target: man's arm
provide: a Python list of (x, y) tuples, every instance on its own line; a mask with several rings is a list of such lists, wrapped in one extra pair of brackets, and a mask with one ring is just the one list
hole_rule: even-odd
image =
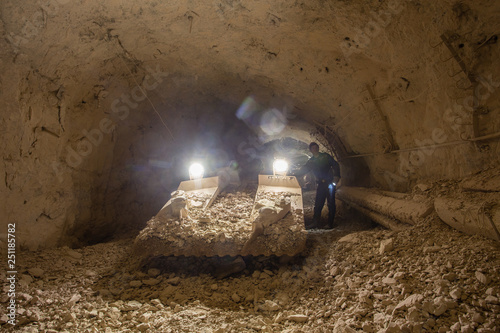
[(310, 171), (311, 169), (311, 160), (309, 159), (299, 170), (293, 173), (294, 176), (299, 177), (304, 175)]
[(334, 159), (330, 154), (329, 156), (330, 164), (333, 171), (333, 177), (335, 184), (336, 182), (337, 184), (341, 177), (340, 171), (340, 167), (338, 163)]

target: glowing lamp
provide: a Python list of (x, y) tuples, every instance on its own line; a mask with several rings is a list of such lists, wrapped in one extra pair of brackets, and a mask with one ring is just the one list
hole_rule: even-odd
[(204, 167), (199, 163), (193, 163), (189, 168), (189, 176), (191, 180), (195, 179), (199, 179), (203, 178), (204, 172)]
[(282, 159), (278, 159), (274, 161), (273, 166), (273, 171), (275, 175), (286, 175), (286, 174), (288, 170), (288, 163), (286, 160)]

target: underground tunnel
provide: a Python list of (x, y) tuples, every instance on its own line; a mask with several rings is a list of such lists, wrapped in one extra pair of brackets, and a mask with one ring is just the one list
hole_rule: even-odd
[[(187, 1), (7, 0), (0, 2), (0, 82), (2, 157), (0, 255), (1, 269), (0, 328), (10, 332), (500, 332), (500, 65), (500, 2), (492, 0), (275, 1), (270, 2), (239, 0)], [(321, 179), (302, 169), (315, 156), (309, 148), (311, 141), (340, 164), (340, 179), (335, 181), (336, 224), (329, 228), (327, 203), (316, 220), (313, 207)], [(188, 169), (195, 162), (203, 166), (203, 175), (194, 176)], [(288, 169), (279, 171), (275, 161), (286, 160)]]

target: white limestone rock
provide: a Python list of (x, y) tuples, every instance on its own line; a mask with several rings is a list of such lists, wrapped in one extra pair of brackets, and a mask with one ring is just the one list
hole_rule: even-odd
[(71, 308), (73, 306), (79, 301), (81, 300), (82, 296), (79, 294), (74, 294), (70, 299), (67, 304), (67, 306)]
[(231, 299), (235, 302), (237, 303), (241, 301), (241, 297), (236, 293), (234, 293), (231, 295)]
[(67, 248), (66, 251), (66, 255), (74, 259), (78, 259), (77, 260), (81, 259), (83, 255), (80, 253), (76, 251), (69, 248)]
[(380, 243), (379, 252), (381, 254), (387, 253), (393, 250), (394, 248), (394, 240), (393, 238), (389, 238), (389, 239), (382, 240)]
[(398, 283), (396, 279), (392, 278), (389, 278), (387, 277), (383, 279), (382, 282), (383, 283), (388, 285), (392, 285), (392, 286), (397, 284)]
[(288, 320), (299, 323), (303, 323), (307, 322), (309, 318), (307, 315), (299, 314), (292, 314), (294, 315), (289, 315), (287, 318)]
[(280, 306), (276, 303), (272, 301), (268, 300), (265, 300), (265, 302), (259, 306), (259, 309), (263, 311), (278, 311), (280, 308)]
[(482, 283), (486, 285), (487, 284), (489, 284), (490, 280), (490, 278), (486, 275), (483, 273), (479, 271), (476, 271), (475, 274), (476, 279)]
[(134, 281), (130, 281), (129, 284), (131, 287), (136, 288), (137, 288), (143, 285), (142, 281), (138, 280), (132, 280)]
[(359, 238), (358, 238), (357, 234), (353, 233), (351, 234), (349, 234), (339, 239), (338, 242), (341, 243), (345, 242), (348, 243), (355, 243), (359, 242)]
[(424, 296), (420, 294), (415, 294), (408, 296), (405, 300), (401, 301), (395, 308), (396, 310), (403, 309), (401, 310), (407, 309), (413, 307), (420, 307), (422, 302), (424, 298)]
[(414, 322), (412, 323), (419, 322), (421, 318), (421, 313), (418, 309), (418, 308), (414, 306), (410, 308), (409, 308), (407, 313), (406, 318), (408, 321), (409, 322)]
[(147, 274), (152, 277), (156, 277), (160, 274), (160, 270), (156, 268), (153, 268), (149, 269)]
[(450, 292), (450, 296), (455, 300), (457, 300), (461, 298), (462, 294), (462, 290), (460, 288), (456, 288), (454, 289)]
[(485, 298), (485, 302), (488, 304), (493, 304), (497, 305), (500, 304), (499, 299), (498, 297), (492, 296), (488, 296)]
[(133, 300), (134, 301), (130, 301), (122, 305), (121, 309), (126, 312), (131, 311), (139, 310), (142, 306), (142, 303), (141, 303), (137, 301)]
[(28, 273), (32, 276), (36, 278), (40, 278), (43, 277), (44, 273), (44, 270), (40, 268), (34, 267), (36, 268), (32, 268), (28, 269)]
[(428, 247), (424, 247), (423, 252), (425, 254), (439, 252), (441, 250), (441, 246), (426, 246)]
[(159, 279), (152, 278), (148, 279), (142, 280), (142, 283), (149, 286), (153, 286), (159, 284), (161, 281)]
[(177, 286), (180, 282), (180, 277), (172, 277), (174, 278), (167, 279), (166, 282), (172, 285)]
[(142, 323), (138, 325), (137, 326), (136, 328), (141, 332), (144, 332), (151, 328), (151, 325), (148, 323)]

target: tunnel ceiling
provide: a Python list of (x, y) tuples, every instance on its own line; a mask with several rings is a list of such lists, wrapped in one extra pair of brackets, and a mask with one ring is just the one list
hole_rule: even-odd
[[(121, 207), (109, 208), (105, 198), (126, 194), (127, 199), (111, 200), (125, 205), (133, 201), (147, 215), (153, 213), (164, 197), (147, 210), (143, 206), (145, 199), (137, 199), (141, 186), (130, 184), (130, 161), (156, 159), (154, 145), (166, 156), (199, 129), (199, 123), (218, 115), (222, 124), (213, 134), (227, 133), (233, 124), (242, 137), (233, 141), (234, 148), (246, 138), (245, 124), (234, 116), (244, 99), (252, 95), (262, 108), (274, 108), (285, 114), (288, 126), (275, 136), (286, 135), (306, 142), (312, 129), (322, 135), (322, 142), (331, 145), (344, 168), (346, 179), (355, 181), (361, 171), (366, 177), (363, 185), (404, 190), (419, 180), (459, 177), (498, 163), (498, 145), (496, 141), (478, 145), (463, 140), (499, 132), (498, 114), (500, 75), (498, 38), (500, 7), (497, 1), (272, 1), (86, 1), (48, 0), (43, 2), (27, 1), (3, 1), (1, 5), (1, 98), (4, 106), (0, 125), (7, 144), (3, 147), (5, 182), (2, 189), (11, 198), (5, 209), (11, 214), (24, 209), (26, 202), (33, 204), (19, 219), (49, 226), (46, 236), (66, 232), (85, 219), (99, 220), (87, 208), (99, 206), (106, 222), (119, 214)], [(83, 131), (110, 126), (102, 119), (108, 119), (116, 125), (76, 163), (71, 163), (69, 146), (76, 151), (84, 138)], [(444, 147), (417, 154), (419, 147), (438, 144)], [(47, 207), (58, 201), (58, 211)], [(129, 109), (124, 122), (123, 106)], [(177, 124), (190, 121), (186, 128)]]

